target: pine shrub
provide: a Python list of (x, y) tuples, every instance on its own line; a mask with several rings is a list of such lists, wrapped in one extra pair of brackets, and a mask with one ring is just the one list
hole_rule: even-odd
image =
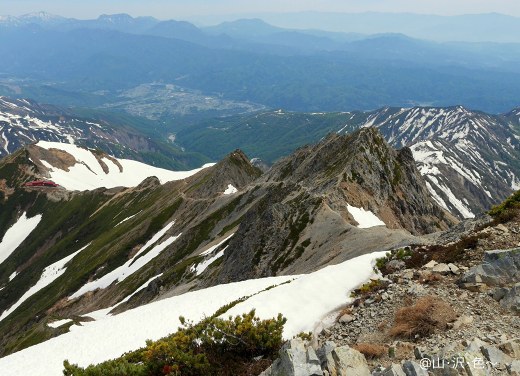
[(283, 329), (286, 319), (280, 314), (275, 318), (264, 320), (259, 319), (253, 310), (248, 313), (226, 319), (219, 318), (214, 315), (194, 324), (180, 316), (181, 326), (177, 332), (157, 341), (148, 341), (145, 348), (125, 354), (120, 358), (83, 368), (64, 361), (64, 376), (75, 376), (174, 375), (192, 376), (199, 375), (227, 375), (241, 365), (253, 362), (253, 358), (257, 357), (274, 358), (283, 341), (282, 337)]

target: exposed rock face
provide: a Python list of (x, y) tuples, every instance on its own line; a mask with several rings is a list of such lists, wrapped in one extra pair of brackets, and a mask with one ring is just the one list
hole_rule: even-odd
[[(230, 242), (224, 256), (223, 265), (218, 281), (223, 282), (278, 274), (283, 271), (294, 272), (308, 271), (317, 266), (342, 261), (370, 251), (391, 249), (414, 241), (408, 235), (390, 230), (406, 230), (414, 234), (422, 234), (446, 228), (457, 221), (433, 201), (416, 167), (410, 149), (395, 151), (386, 143), (377, 129), (366, 128), (347, 136), (331, 135), (318, 144), (300, 149), (291, 156), (279, 162), (261, 178), (255, 182), (258, 196), (251, 208), (242, 218), (240, 227)], [(371, 211), (377, 218), (385, 223), (386, 228), (374, 229), (357, 229), (359, 224), (348, 210), (349, 206)]]
[(389, 146), (376, 128), (365, 128), (347, 136), (331, 135), (318, 144), (300, 149), (292, 156), (281, 161), (267, 174), (267, 181), (278, 181), (285, 179), (299, 184), (312, 192), (325, 196), (327, 204), (334, 210), (345, 212), (346, 203), (356, 207), (360, 207), (370, 210), (384, 221), (389, 228), (404, 228), (413, 233), (426, 233), (444, 229), (457, 222), (433, 201), (415, 164), (411, 151), (406, 147), (397, 152)]

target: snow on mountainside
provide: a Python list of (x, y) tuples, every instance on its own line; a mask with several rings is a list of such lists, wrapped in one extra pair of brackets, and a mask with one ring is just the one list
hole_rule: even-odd
[(0, 264), (6, 260), (27, 237), (38, 225), (43, 216), (39, 215), (29, 218), (27, 218), (25, 211), (17, 222), (12, 225), (6, 232), (0, 242)]
[(47, 286), (53, 282), (66, 272), (66, 264), (72, 260), (77, 254), (89, 246), (86, 246), (81, 249), (66, 257), (65, 258), (54, 263), (45, 268), (38, 282), (27, 291), (24, 294), (19, 300), (8, 309), (3, 312), (0, 316), (0, 322), (8, 316), (19, 307), (19, 306), (33, 295)]
[(73, 144), (41, 141), (29, 149), (39, 148), (45, 150), (37, 156), (32, 152), (31, 157), (37, 165), (43, 165), (47, 176), (58, 184), (69, 190), (90, 190), (103, 187), (107, 188), (136, 186), (148, 177), (154, 176), (158, 178), (161, 183), (184, 179), (195, 174), (204, 168), (211, 166), (213, 164), (206, 164), (201, 168), (189, 171), (172, 171), (155, 167), (136, 161), (124, 159), (118, 159), (99, 152), (79, 147)]
[(67, 110), (49, 105), (43, 105), (27, 99), (12, 99), (0, 96), (0, 159), (15, 152), (22, 147), (40, 141), (45, 141), (77, 144), (94, 149), (98, 149), (116, 157), (136, 160), (171, 169), (189, 169), (199, 166), (209, 160), (205, 157), (184, 151), (158, 137), (151, 137), (144, 134), (133, 126), (132, 120), (117, 117), (108, 119), (102, 114), (93, 115), (97, 118), (91, 118), (74, 115)]
[(68, 333), (0, 359), (0, 368), (4, 376), (24, 374), (27, 369), (31, 369), (31, 375), (60, 375), (63, 367), (63, 360), (67, 359), (82, 366), (100, 362), (116, 357), (127, 351), (134, 350), (145, 345), (145, 341), (149, 339), (155, 340), (176, 331), (180, 324), (178, 317), (182, 315), (187, 319), (197, 321), (213, 313), (222, 306), (245, 296), (249, 298), (230, 309), (224, 316), (242, 314), (255, 308), (258, 316), (262, 318), (270, 318), (282, 313), (288, 320), (284, 328), (284, 338), (290, 338), (299, 333), (311, 331), (331, 323), (330, 313), (338, 309), (346, 303), (350, 292), (373, 275), (372, 265), (376, 258), (383, 256), (382, 252), (362, 256), (309, 274), (266, 278), (221, 285), (165, 299), (136, 308), (114, 316), (97, 314), (93, 315), (96, 320), (91, 322), (83, 322), (81, 326), (74, 325)]
[(446, 209), (464, 218), (468, 218), (502, 200), (515, 190), (520, 189), (520, 143), (516, 128), (519, 123), (519, 109), (508, 114), (496, 116), (469, 110), (459, 106), (446, 108), (387, 108), (368, 114), (366, 122), (362, 126), (366, 127), (373, 126), (378, 127), (390, 144), (398, 148), (406, 146), (411, 148), (421, 174), (426, 178), (428, 188), (437, 202)]
[(59, 142), (74, 143), (81, 140), (93, 140), (94, 144), (103, 144), (113, 147), (119, 143), (117, 138), (110, 129), (105, 126), (95, 122), (77, 119), (64, 115), (54, 108), (42, 106), (31, 101), (23, 99), (9, 99), (5, 97), (0, 97), (0, 158), (12, 153), (21, 147), (41, 140)]

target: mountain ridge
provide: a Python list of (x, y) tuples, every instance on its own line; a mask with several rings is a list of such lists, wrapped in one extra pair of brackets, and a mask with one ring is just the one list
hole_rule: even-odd
[[(0, 220), (2, 234), (26, 212), (28, 219), (41, 214), (39, 226), (26, 237), (22, 247), (0, 264), (3, 288), (0, 292), (0, 305), (4, 311), (13, 306), (36, 281), (45, 268), (79, 251), (67, 265), (63, 275), (31, 296), (0, 322), (0, 328), (7, 331), (2, 343), (6, 353), (25, 347), (35, 337), (44, 338), (57, 334), (44, 323), (54, 315), (69, 317), (89, 316), (91, 312), (108, 308), (120, 311), (173, 295), (222, 283), (261, 277), (314, 271), (331, 263), (339, 263), (358, 255), (423, 241), (420, 234), (448, 227), (457, 221), (431, 200), (407, 149), (398, 153), (389, 147), (376, 129), (365, 128), (350, 136), (333, 135), (310, 153), (299, 151), (315, 162), (301, 169), (286, 169), (291, 157), (263, 175), (241, 151), (234, 151), (220, 162), (184, 179), (161, 185), (156, 178), (148, 178), (136, 187), (104, 189), (76, 192), (21, 188), (21, 184), (30, 179), (31, 149), (23, 149), (0, 162), (0, 172), (10, 193), (0, 201)], [(386, 191), (374, 192), (371, 183), (399, 160), (401, 164), (401, 181), (387, 182)], [(372, 161), (372, 170), (358, 171), (353, 181), (344, 181), (344, 175), (353, 170), (355, 156), (349, 153), (349, 145), (364, 150), (358, 157)], [(413, 192), (424, 209), (405, 201), (395, 201), (388, 195), (395, 190)], [(313, 171), (317, 182), (315, 187), (298, 184), (301, 177)], [(344, 150), (342, 166), (336, 164), (341, 158), (332, 158), (331, 150)], [(151, 283), (150, 289), (135, 290), (145, 283)], [(257, 266), (247, 271), (241, 268), (252, 263)], [(297, 153), (293, 157), (295, 161), (303, 157)], [(8, 279), (14, 272), (18, 273), (13, 280)], [(133, 293), (127, 302), (121, 300)], [(331, 233), (342, 235), (330, 238)]]

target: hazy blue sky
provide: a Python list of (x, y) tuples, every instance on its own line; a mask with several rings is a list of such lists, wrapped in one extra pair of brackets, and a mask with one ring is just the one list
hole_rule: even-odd
[(459, 14), (496, 12), (512, 15), (520, 16), (520, 0), (264, 0), (260, 1), (238, 0), (0, 0), (0, 14), (20, 15), (26, 13), (43, 10), (51, 13), (80, 18), (92, 18), (104, 13), (128, 13), (134, 16), (143, 15), (150, 15), (162, 19), (172, 18), (181, 19), (187, 19), (199, 16), (233, 14), (250, 14), (266, 12), (290, 12), (310, 10), (340, 12), (358, 12), (367, 11), (423, 13), (448, 15)]

